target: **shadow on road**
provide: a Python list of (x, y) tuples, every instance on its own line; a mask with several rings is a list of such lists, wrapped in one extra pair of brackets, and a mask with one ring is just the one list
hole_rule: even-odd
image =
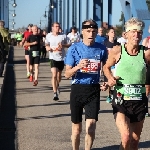
[(53, 118), (65, 117), (67, 116), (71, 116), (70, 112), (69, 114), (59, 114), (46, 116), (37, 116), (33, 117), (21, 118), (17, 118), (16, 121), (22, 121), (26, 120), (39, 119)]
[[(119, 149), (119, 145), (113, 145), (109, 146), (101, 148), (94, 148), (91, 150), (118, 150)], [(139, 147), (140, 148), (150, 148), (150, 141), (146, 141), (144, 142), (140, 142)]]
[[(16, 129), (15, 120), (16, 112), (16, 108), (15, 87), (15, 76), (14, 72), (13, 65), (8, 65), (6, 70), (4, 84), (4, 91), (2, 97), (0, 112), (0, 150), (16, 150), (17, 148), (17, 143), (15, 139), (16, 139)], [(8, 64), (13, 64), (13, 49), (11, 49), (10, 52), (8, 60)]]
[(119, 146), (117, 145), (111, 145), (113, 146), (109, 146), (101, 148), (94, 148), (91, 150), (118, 150), (119, 148)]
[(21, 106), (17, 106), (17, 108), (26, 108), (35, 107), (48, 106), (61, 105), (69, 105), (71, 103), (69, 101), (65, 102), (56, 101), (58, 102), (56, 103), (49, 104), (35, 105), (31, 105)]

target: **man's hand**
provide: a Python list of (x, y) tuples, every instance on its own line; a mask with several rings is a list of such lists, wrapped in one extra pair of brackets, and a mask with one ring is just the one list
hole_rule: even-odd
[(63, 44), (59, 43), (58, 44), (57, 50), (60, 51), (61, 51), (63, 46), (61, 45)]
[(78, 65), (77, 65), (79, 68), (80, 69), (88, 66), (89, 64), (89, 60), (87, 59), (81, 59)]
[(46, 51), (50, 51), (53, 52), (53, 51), (52, 47), (51, 49), (49, 45), (44, 46), (46, 47)]
[(117, 77), (114, 77), (113, 76), (109, 78), (108, 81), (108, 85), (111, 87), (115, 85), (116, 85), (117, 81), (120, 77), (116, 76)]
[(101, 91), (106, 91), (108, 87), (108, 84), (105, 82), (101, 85), (100, 86)]

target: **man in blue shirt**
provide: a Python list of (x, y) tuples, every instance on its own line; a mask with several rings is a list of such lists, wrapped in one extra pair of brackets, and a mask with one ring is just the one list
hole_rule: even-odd
[(104, 42), (107, 38), (103, 35), (103, 30), (104, 30), (101, 26), (98, 30), (98, 33), (95, 39), (95, 43), (96, 42), (103, 44)]
[(100, 86), (99, 82), (100, 78), (100, 63), (103, 62), (104, 64), (107, 58), (107, 51), (105, 46), (101, 44), (95, 42), (95, 36), (96, 38), (98, 28), (96, 22), (92, 20), (87, 20), (82, 23), (82, 29), (83, 41), (74, 44), (70, 47), (69, 48), (67, 53), (65, 62), (66, 66), (65, 77), (68, 78), (72, 77), (71, 93), (70, 98), (71, 119), (72, 123), (72, 134), (71, 138), (72, 142), (73, 150), (79, 150), (80, 139), (80, 135), (82, 128), (82, 121), (83, 107), (85, 110), (86, 127), (85, 146), (85, 150), (90, 150), (92, 146), (95, 136), (96, 121), (98, 121), (98, 115), (100, 107)]

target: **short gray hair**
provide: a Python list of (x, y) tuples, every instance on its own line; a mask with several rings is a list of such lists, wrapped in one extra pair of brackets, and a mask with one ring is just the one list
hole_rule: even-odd
[(125, 29), (127, 29), (127, 28), (132, 26), (135, 25), (141, 27), (143, 30), (145, 26), (145, 23), (141, 20), (137, 18), (133, 17), (132, 18), (127, 21), (126, 21), (125, 25)]

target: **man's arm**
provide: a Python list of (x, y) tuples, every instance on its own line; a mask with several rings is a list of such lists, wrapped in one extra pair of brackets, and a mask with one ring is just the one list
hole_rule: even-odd
[(38, 42), (37, 41), (33, 42), (30, 42), (30, 35), (25, 42), (24, 45), (25, 46), (30, 46), (38, 44)]
[(117, 55), (120, 53), (121, 49), (121, 47), (119, 46), (115, 46), (112, 48), (113, 49), (109, 51), (108, 58), (103, 68), (104, 73), (107, 78), (108, 79), (113, 77), (112, 73), (111, 72), (111, 67), (115, 65), (117, 61), (116, 60)]
[(145, 48), (145, 52), (144, 50), (145, 58), (145, 60), (148, 65), (150, 65), (150, 48), (149, 50), (146, 46)]
[(37, 43), (37, 41), (33, 42), (30, 43), (30, 42), (25, 41), (24, 46), (30, 46), (38, 44)]
[(101, 74), (103, 72), (103, 68), (106, 63), (108, 56), (108, 52), (106, 46), (105, 47), (102, 60), (101, 61)]
[(85, 59), (80, 60), (80, 61), (76, 66), (75, 62), (75, 58), (74, 60), (75, 55), (78, 55), (76, 54), (75, 53), (75, 48), (76, 47), (72, 46), (68, 49), (67, 54), (65, 60), (66, 68), (64, 76), (67, 78), (70, 78), (71, 77), (80, 69), (87, 66), (89, 62), (87, 61), (89, 60)]
[(78, 65), (74, 67), (67, 65), (66, 64), (66, 68), (64, 76), (68, 79), (74, 75), (80, 68), (79, 65)]

